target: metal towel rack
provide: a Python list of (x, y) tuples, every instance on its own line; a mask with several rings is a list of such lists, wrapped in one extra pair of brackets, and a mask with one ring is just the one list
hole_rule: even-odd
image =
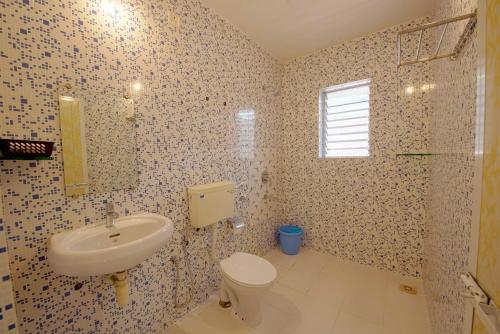
[[(398, 67), (408, 65), (425, 62), (437, 59), (445, 58), (456, 59), (463, 48), (467, 40), (473, 32), (477, 22), (477, 9), (474, 12), (456, 17), (430, 23), (422, 25), (418, 27), (408, 29), (398, 32), (397, 36), (398, 58)], [(464, 20), (468, 20), (467, 24), (452, 52), (443, 54), (440, 54), (441, 46), (447, 31), (449, 24), (455, 22), (462, 21)], [(422, 38), (425, 30), (440, 26), (444, 26), (442, 31), (435, 51), (432, 56), (420, 57), (421, 51)], [(415, 33), (416, 32), (420, 32), (418, 42), (415, 59), (412, 60), (402, 61), (401, 38), (404, 35)]]

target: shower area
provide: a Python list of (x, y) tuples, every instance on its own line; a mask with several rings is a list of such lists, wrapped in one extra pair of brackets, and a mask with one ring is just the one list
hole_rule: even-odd
[(472, 325), (472, 311), (463, 296), (464, 287), (460, 277), (465, 271), (475, 274), (477, 252), (476, 236), (479, 224), (479, 191), (481, 179), (481, 159), (478, 155), (482, 123), (477, 115), (476, 94), (479, 83), (477, 76), (478, 68), (477, 11), (471, 6), (467, 14), (440, 15), (438, 11), (434, 22), (419, 27), (406, 29), (398, 38), (399, 55), (398, 60), (398, 113), (401, 118), (398, 122), (400, 126), (397, 132), (404, 140), (398, 140), (398, 165), (416, 194), (422, 201), (415, 207), (407, 202), (400, 206), (402, 215), (411, 222), (420, 221), (421, 231), (422, 277), (433, 330), (438, 333), (469, 333)]
[[(478, 229), (477, 183), (480, 178), (481, 161), (477, 155), (477, 139), (481, 124), (476, 118), (476, 105), (478, 45), (476, 3), (463, 2), (459, 5), (441, 4), (432, 17), (423, 18), (332, 47), (315, 54), (296, 59), (284, 65), (283, 93), (282, 97), (284, 130), (282, 163), (283, 187), (283, 211), (287, 220), (305, 227), (308, 245), (318, 251), (332, 254), (338, 257), (422, 280), (429, 310), (433, 332), (455, 334), (470, 331), (472, 315), (463, 298), (463, 285), (459, 275), (475, 268), (475, 250), (474, 229)], [(328, 86), (370, 78), (370, 158), (349, 158), (317, 159), (311, 152), (317, 151), (317, 137), (310, 136), (317, 131), (316, 114), (311, 113), (319, 91)]]

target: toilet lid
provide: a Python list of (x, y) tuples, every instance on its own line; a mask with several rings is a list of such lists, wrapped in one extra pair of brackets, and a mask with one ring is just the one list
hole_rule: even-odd
[(259, 286), (268, 285), (277, 278), (277, 272), (275, 268), (271, 263), (264, 259), (255, 255), (240, 252), (236, 252), (228, 258), (224, 259), (220, 263), (222, 271), (227, 277), (237, 283), (249, 286)]

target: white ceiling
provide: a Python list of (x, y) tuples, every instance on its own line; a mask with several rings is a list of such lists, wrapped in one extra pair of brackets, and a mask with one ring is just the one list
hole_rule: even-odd
[(415, 18), (425, 16), (431, 12), (434, 1), (430, 0), (200, 0), (203, 4), (217, 13), (235, 26), (281, 61), (285, 61), (340, 42), (354, 38)]

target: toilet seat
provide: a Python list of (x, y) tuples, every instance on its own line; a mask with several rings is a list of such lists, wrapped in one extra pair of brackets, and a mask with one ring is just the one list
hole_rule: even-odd
[(220, 262), (221, 270), (224, 276), (236, 284), (248, 287), (263, 287), (271, 284), (277, 278), (277, 271), (271, 263), (261, 257), (247, 253), (237, 252)]

